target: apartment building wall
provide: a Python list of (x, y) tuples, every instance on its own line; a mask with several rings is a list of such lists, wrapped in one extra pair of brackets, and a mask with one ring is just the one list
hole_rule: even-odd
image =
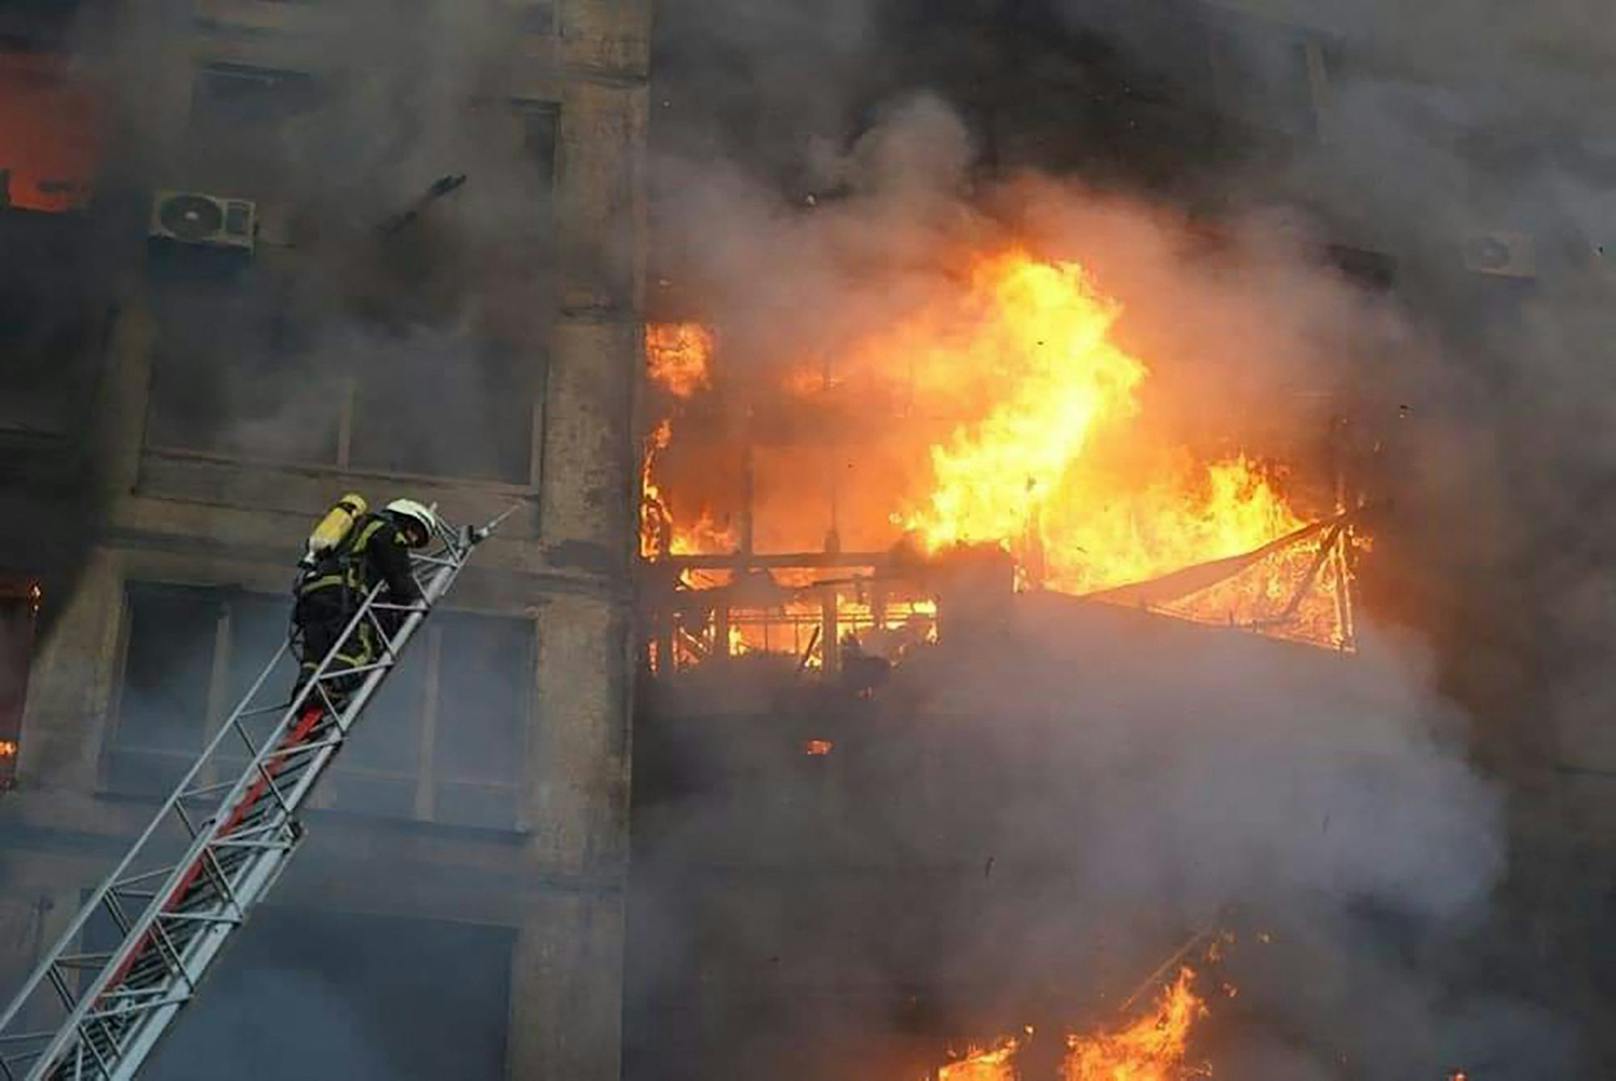
[[(438, 161), (404, 155), (368, 221), (299, 220), (308, 192), (346, 180), (307, 160), (291, 126), (327, 107), (320, 94), (350, 83), (354, 6), (200, 0), (166, 5), (161, 51), (143, 57), (138, 186), (253, 198), (260, 204), (261, 240), (249, 263), (224, 274), (196, 270), (184, 249), (158, 261), (135, 249), (98, 301), (106, 326), (81, 347), (85, 375), (72, 383), (73, 418), (50, 440), (15, 433), (6, 450), (17, 476), (9, 503), (69, 522), (83, 555), (58, 576), (22, 537), (0, 543), (0, 568), (42, 585), (48, 619), (30, 665), (15, 788), (0, 801), (0, 974), (9, 990), (150, 813), (156, 794), (228, 709), (230, 697), (279, 641), (299, 539), (333, 496), (353, 488), (378, 501), (409, 494), (466, 523), (516, 508), (371, 712), (310, 816), (312, 839), (243, 946), (152, 1067), (159, 1077), (211, 1076), (218, 1055), (251, 1053), (242, 1011), (259, 996), (315, 1023), (341, 1017), (344, 1076), (617, 1077), (627, 823), (632, 447), (630, 416), (638, 363), (648, 4), (574, 1), (477, 6), (499, 45), (473, 100), (426, 101), (464, 119), (477, 148), (466, 188), (387, 241), (355, 240), (436, 178)], [(300, 337), (298, 290), (346, 290), (356, 277), (381, 284), (354, 288), (341, 313), (376, 302), (351, 333), (364, 362), (347, 365), (338, 331)], [(501, 261), (470, 286), (441, 278), (491, 251)], [(479, 220), (479, 201), (533, 210), (526, 223)], [(71, 482), (52, 488), (26, 456), (59, 463)], [(278, 1076), (322, 1075), (321, 1063), (287, 1062)]]

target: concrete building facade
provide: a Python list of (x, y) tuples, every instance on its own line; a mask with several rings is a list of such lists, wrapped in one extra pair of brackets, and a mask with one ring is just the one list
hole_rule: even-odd
[[(322, 1062), (255, 1063), (253, 1076), (447, 1076), (606, 1081), (618, 1075), (631, 690), (632, 412), (639, 362), (649, 2), (483, 3), (474, 80), (421, 77), (423, 98), (478, 156), (459, 169), (411, 153), (407, 122), (393, 164), (399, 193), (418, 192), (450, 170), (470, 174), (464, 194), (434, 205), (379, 195), (372, 214), (321, 191), (346, 180), (323, 154), (323, 115), (376, 93), (354, 45), (403, 22), (427, 45), (458, 5), (352, 6), (198, 0), (115, 14), (87, 44), (115, 99), (140, 84), (141, 121), (124, 123), (125, 101), (111, 100), (104, 160), (133, 165), (73, 213), (0, 212), (10, 250), (61, 263), (91, 236), (117, 268), (72, 318), (93, 330), (48, 347), (21, 323), (6, 348), (35, 364), (21, 381), (62, 407), (7, 418), (3, 452), (13, 529), (0, 549), (20, 605), (36, 583), (44, 596), (31, 661), (7, 676), (27, 693), (15, 744), (15, 785), (0, 801), (0, 993), (10, 995), (217, 723), (283, 632), (293, 562), (308, 526), (341, 491), (424, 500), (463, 523), (519, 508), (477, 560), (336, 767), (310, 816), (311, 842), (274, 896), (263, 932), (245, 943), (150, 1068), (157, 1077), (200, 1077), (255, 1046), (241, 1012), (273, 1002), (313, 1026), (338, 1018)], [(257, 250), (224, 270), (196, 268), (211, 252), (146, 252), (146, 201), (157, 191), (199, 192), (257, 202)], [(21, 20), (4, 28), (17, 53), (69, 50), (74, 37)], [(149, 35), (136, 82), (123, 81), (118, 35)], [(368, 358), (330, 380), (298, 378), (350, 354)], [(14, 313), (28, 314), (35, 278), (13, 273)], [(469, 265), (504, 286), (441, 282)], [(513, 206), (533, 213), (521, 226), (500, 220)], [(317, 311), (323, 330), (301, 335), (305, 314)], [(379, 103), (385, 116), (418, 102)]]

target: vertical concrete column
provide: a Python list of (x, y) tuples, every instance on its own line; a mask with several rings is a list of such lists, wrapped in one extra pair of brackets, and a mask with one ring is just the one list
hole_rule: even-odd
[(512, 1081), (618, 1081), (621, 1070), (621, 1005), (624, 914), (620, 892), (600, 894), (555, 894), (543, 896), (533, 903), (528, 921), (519, 932), (513, 958), (508, 1077)]
[(94, 406), (99, 478), (104, 499), (115, 499), (131, 492), (137, 482), (149, 403), (155, 324), (142, 296), (130, 295), (121, 304), (110, 337), (105, 369)]
[(635, 463), (631, 416), (635, 360), (639, 356), (637, 328), (626, 324), (563, 317), (554, 330), (546, 390), (543, 479), (540, 497), (540, 537), (545, 561), (558, 569), (623, 582), (628, 575), (634, 540), (632, 507), (635, 479)]
[(603, 597), (560, 595), (547, 600), (538, 619), (536, 727), (530, 745), (527, 773), (531, 781), (525, 818), (532, 833), (531, 854), (545, 869), (614, 880), (621, 876), (627, 856), (630, 736), (627, 615), (621, 600)]
[(620, 1074), (624, 918), (622, 890), (628, 849), (631, 612), (630, 576), (636, 543), (633, 407), (641, 360), (640, 311), (646, 232), (643, 170), (650, 18), (648, 0), (562, 0), (560, 7), (562, 88), (557, 150), (556, 241), (560, 313), (552, 333), (541, 432), (539, 545), (544, 565), (577, 581), (577, 590), (544, 597), (537, 616), (536, 709), (525, 774), (528, 779), (524, 819), (532, 833), (527, 855), (546, 880), (566, 883), (531, 899), (513, 956), (509, 1061), (512, 1081), (616, 1081)]
[(117, 554), (98, 547), (92, 550), (75, 591), (34, 659), (22, 729), (19, 781), (24, 789), (67, 788), (83, 792), (92, 791), (96, 784), (98, 761), (114, 689), (123, 612), (122, 568)]

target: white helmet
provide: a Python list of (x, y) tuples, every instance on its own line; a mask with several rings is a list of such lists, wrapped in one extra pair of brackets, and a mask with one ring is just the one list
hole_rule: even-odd
[(404, 519), (419, 527), (424, 538), (423, 545), (430, 542), (437, 533), (438, 517), (432, 509), (412, 499), (397, 499), (386, 505), (385, 510), (396, 517)]

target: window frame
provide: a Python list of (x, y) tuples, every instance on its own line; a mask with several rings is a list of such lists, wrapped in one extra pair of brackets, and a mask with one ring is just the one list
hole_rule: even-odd
[[(229, 585), (158, 580), (131, 579), (124, 582), (110, 715), (99, 757), (99, 785), (102, 795), (131, 799), (161, 799), (167, 792), (136, 792), (114, 782), (112, 759), (121, 752), (172, 758), (183, 768), (195, 761), (216, 734), (235, 703), (230, 686), (240, 639), (239, 624), (244, 603), (261, 603), (275, 595)], [(478, 780), (451, 776), (437, 760), (444, 623), (430, 621), (421, 629), (425, 645), (410, 652), (424, 665), (419, 693), (409, 706), (409, 722), (416, 742), (413, 772), (357, 766), (339, 756), (310, 797), (309, 809), (403, 825), (527, 833), (523, 801), (528, 785), (525, 764), (536, 709), (532, 673), (536, 659), (537, 625), (532, 618), (514, 614), (445, 609), (443, 615), (494, 619), (526, 628), (527, 654), (512, 683), (525, 707), (517, 714), (514, 753), (519, 764), (511, 780)], [(154, 591), (204, 590), (217, 609), (206, 665), (205, 714), (195, 749), (184, 752), (119, 745), (119, 735), (126, 723), (126, 697), (138, 591)], [(509, 792), (512, 812), (502, 824), (466, 823), (440, 811), (444, 790), (452, 786)], [(391, 783), (407, 786), (411, 794), (408, 813), (342, 806), (343, 780)], [(214, 762), (198, 782), (208, 784), (224, 780)], [(264, 659), (251, 659), (254, 671)]]

